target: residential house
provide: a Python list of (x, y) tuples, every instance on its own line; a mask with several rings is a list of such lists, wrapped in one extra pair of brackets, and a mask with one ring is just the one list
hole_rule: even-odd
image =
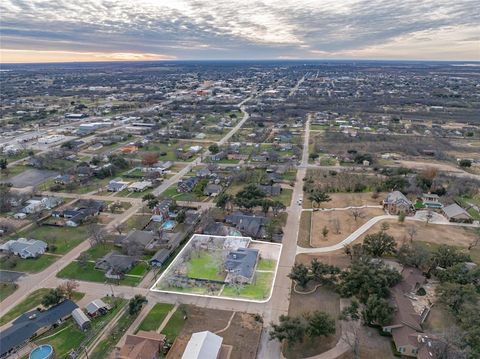
[(382, 327), (382, 331), (391, 333), (397, 351), (403, 355), (416, 357), (420, 348), (418, 340), (418, 336), (423, 333), (422, 324), (428, 314), (429, 308), (425, 308), (420, 314), (416, 312), (414, 307), (409, 297), (415, 294), (418, 289), (425, 283), (426, 279), (418, 269), (412, 268), (405, 268), (402, 272), (403, 280), (391, 289), (391, 298), (392, 304), (395, 309), (394, 316), (392, 322)]
[(125, 182), (120, 179), (116, 179), (110, 181), (107, 187), (107, 191), (112, 192), (120, 192), (127, 188), (128, 187), (130, 183), (129, 182)]
[(414, 207), (412, 203), (402, 192), (398, 191), (395, 191), (388, 193), (386, 197), (383, 202), (383, 207), (391, 214), (398, 214), (402, 212), (406, 214), (411, 213)]
[(145, 331), (141, 330), (134, 334), (127, 334), (124, 345), (120, 349), (117, 358), (122, 359), (155, 359), (159, 358), (159, 353), (163, 346), (164, 346), (166, 337), (162, 334), (154, 331)]
[(202, 178), (207, 178), (211, 176), (212, 174), (212, 173), (207, 167), (201, 169), (196, 172), (196, 176)]
[(193, 177), (189, 177), (178, 182), (177, 187), (177, 192), (184, 193), (191, 192), (197, 183), (198, 183), (199, 179), (199, 178), (195, 176)]
[(151, 188), (153, 185), (151, 181), (138, 181), (140, 182), (135, 182), (131, 184), (128, 186), (128, 190), (132, 192), (142, 192), (149, 188)]
[(59, 175), (54, 178), (54, 182), (57, 184), (65, 185), (76, 182), (75, 181), (75, 176), (69, 174), (65, 174), (63, 175)]
[(424, 206), (431, 209), (441, 209), (443, 206), (438, 195), (436, 194), (428, 193), (422, 195), (422, 201)]
[(41, 255), (45, 253), (48, 246), (46, 242), (38, 240), (22, 238), (17, 239), (19, 240), (10, 240), (0, 246), (0, 251), (4, 252), (8, 252), (18, 256), (23, 259), (32, 258), (36, 258)]
[(205, 186), (204, 191), (203, 190), (204, 195), (213, 197), (216, 196), (222, 192), (223, 188), (221, 185), (212, 183), (210, 183)]
[(78, 308), (76, 304), (70, 300), (64, 300), (63, 302), (44, 311), (34, 310), (25, 313), (12, 322), (11, 326), (2, 331), (0, 338), (0, 358), (6, 358), (22, 347), (34, 336), (38, 336), (67, 319), (71, 314), (74, 309)]
[(473, 219), (469, 213), (464, 209), (462, 207), (455, 203), (452, 204), (447, 206), (443, 208), (443, 212), (447, 218), (450, 222), (465, 223), (472, 223)]
[(149, 261), (150, 266), (160, 267), (167, 261), (170, 256), (170, 250), (166, 249), (167, 248), (162, 248), (155, 253)]
[(226, 223), (233, 225), (238, 230), (245, 236), (256, 238), (265, 238), (266, 234), (265, 227), (269, 221), (269, 219), (262, 216), (247, 215), (237, 212), (226, 216), (225, 219)]
[(211, 154), (210, 156), (210, 160), (213, 161), (220, 161), (226, 158), (227, 156), (227, 155), (225, 151), (221, 151), (215, 154)]
[(121, 244), (123, 247), (128, 245), (133, 244), (139, 247), (140, 248), (145, 249), (150, 244), (154, 241), (154, 236), (153, 232), (149, 231), (137, 230), (131, 230), (126, 237), (121, 240)]
[(124, 255), (119, 253), (115, 251), (111, 251), (103, 257), (97, 260), (95, 264), (95, 268), (106, 272), (105, 275), (108, 278), (116, 279), (120, 279), (122, 274), (126, 272), (130, 269), (136, 264), (138, 260), (134, 256)]
[(225, 263), (225, 267), (228, 274), (224, 282), (246, 283), (250, 283), (252, 282), (256, 267), (259, 256), (259, 250), (251, 248), (239, 248), (235, 251), (232, 251), (228, 253)]
[(258, 187), (265, 195), (269, 197), (276, 196), (281, 194), (282, 188), (279, 184), (275, 184), (273, 185), (259, 185)]

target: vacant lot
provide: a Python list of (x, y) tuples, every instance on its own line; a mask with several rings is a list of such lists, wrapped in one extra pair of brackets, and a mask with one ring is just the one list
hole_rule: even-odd
[(2, 301), (9, 296), (17, 289), (17, 285), (13, 283), (0, 283), (0, 302)]
[(56, 172), (47, 170), (29, 169), (18, 174), (13, 177), (8, 181), (12, 183), (13, 187), (19, 188), (23, 188), (29, 186), (36, 186), (40, 184), (46, 180), (55, 176), (59, 174)]
[[(180, 306), (176, 313), (178, 318), (172, 318), (163, 332), (170, 339), (173, 337), (167, 333), (175, 333), (178, 338), (176, 346), (169, 354), (174, 359), (180, 359), (188, 341), (193, 333), (206, 330), (216, 333), (223, 338), (223, 345), (232, 346), (232, 350), (230, 359), (254, 359), (257, 353), (262, 327), (262, 323), (258, 322), (253, 315), (244, 313), (235, 313), (228, 311), (209, 309), (192, 306)], [(183, 314), (187, 319), (183, 321)], [(233, 318), (229, 326), (228, 321)]]
[(22, 259), (18, 258), (14, 267), (13, 268), (6, 264), (4, 260), (0, 258), (0, 270), (13, 270), (19, 272), (26, 272), (33, 273), (41, 271), (49, 266), (61, 257), (59, 256), (54, 256), (46, 253), (36, 258)]
[[(323, 211), (313, 212), (311, 238), (311, 245), (314, 247), (323, 247), (332, 245), (340, 242), (370, 219), (376, 216), (381, 215), (385, 213), (380, 209), (372, 208), (366, 208), (355, 211), (351, 210)], [(324, 237), (323, 232), (325, 227), (329, 232)], [(359, 214), (355, 221), (354, 213)]]
[(428, 224), (421, 222), (406, 221), (404, 224), (394, 220), (387, 220), (376, 224), (372, 228), (359, 238), (358, 242), (362, 241), (366, 235), (380, 231), (382, 223), (388, 223), (389, 227), (387, 232), (395, 238), (400, 245), (403, 242), (407, 242), (411, 239), (408, 233), (409, 228), (415, 228), (417, 233), (413, 236), (415, 241), (422, 241), (437, 244), (443, 244), (462, 247), (468, 247), (479, 233), (474, 230), (476, 229), (456, 226), (432, 224)]
[(336, 322), (336, 334), (328, 337), (324, 337), (314, 338), (313, 340), (307, 339), (303, 342), (284, 348), (284, 354), (288, 359), (295, 358), (304, 358), (319, 354), (335, 346), (339, 339), (341, 334), (341, 328), (340, 323), (337, 319), (340, 313), (340, 298), (338, 294), (331, 290), (320, 287), (314, 293), (308, 294), (298, 294), (292, 291), (288, 315), (297, 317), (312, 311), (318, 310), (328, 313)]
[[(362, 192), (360, 193), (329, 193), (331, 201), (322, 203), (320, 208), (341, 208), (353, 206), (357, 207), (367, 205), (380, 205), (382, 201), (386, 195), (385, 193), (379, 193), (377, 197), (373, 195), (373, 192)], [(312, 208), (312, 203), (308, 198), (308, 194), (304, 194), (304, 208)]]

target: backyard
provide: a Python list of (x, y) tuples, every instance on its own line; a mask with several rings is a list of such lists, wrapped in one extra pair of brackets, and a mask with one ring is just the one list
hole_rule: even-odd
[(149, 331), (156, 331), (159, 327), (167, 315), (169, 311), (173, 308), (173, 304), (156, 303), (141, 323), (138, 330)]

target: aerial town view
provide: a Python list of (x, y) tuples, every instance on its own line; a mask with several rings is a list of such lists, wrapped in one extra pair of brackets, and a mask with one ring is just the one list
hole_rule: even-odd
[(480, 16), (474, 0), (406, 2), (371, 1), (205, 1), (87, 1), (4, 0), (0, 8), (0, 358), (167, 359), (480, 359), (480, 28)]

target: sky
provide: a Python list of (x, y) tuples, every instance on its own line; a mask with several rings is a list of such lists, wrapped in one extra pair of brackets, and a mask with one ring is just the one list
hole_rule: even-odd
[(229, 0), (1, 0), (0, 5), (0, 62), (42, 62), (146, 60), (271, 59), (370, 59), (401, 60), (447, 60), (480, 61), (480, 0)]

